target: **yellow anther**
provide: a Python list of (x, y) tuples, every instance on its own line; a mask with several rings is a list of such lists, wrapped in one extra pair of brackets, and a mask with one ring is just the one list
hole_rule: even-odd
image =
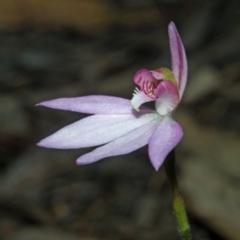
[(177, 83), (175, 79), (175, 77), (173, 73), (170, 69), (163, 67), (164, 68), (160, 68), (154, 71), (158, 71), (163, 74), (163, 80), (165, 80), (169, 81), (175, 85), (177, 88)]

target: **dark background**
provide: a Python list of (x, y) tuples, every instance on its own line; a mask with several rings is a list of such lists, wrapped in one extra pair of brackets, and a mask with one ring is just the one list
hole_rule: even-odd
[(75, 159), (90, 149), (66, 150), (43, 149), (36, 146), (36, 142), (64, 126), (86, 116), (81, 114), (43, 108), (33, 106), (38, 102), (59, 97), (72, 97), (93, 94), (120, 96), (130, 99), (135, 86), (132, 79), (136, 71), (142, 68), (155, 69), (161, 67), (170, 67), (170, 58), (167, 31), (167, 26), (170, 21), (175, 22), (187, 51), (189, 66), (189, 78), (184, 98), (174, 116), (181, 124), (185, 131), (184, 140), (177, 146), (177, 166), (180, 185), (185, 198), (195, 240), (225, 239), (230, 240), (240, 240), (240, 73), (240, 2), (232, 0), (191, 0), (157, 0), (153, 1), (139, 0), (14, 0), (0, 0), (0, 214), (0, 239), (19, 240), (73, 240), (77, 239), (88, 240), (119, 239), (130, 240), (175, 240), (179, 239), (171, 207), (171, 194), (163, 167), (156, 173), (149, 161), (146, 147), (128, 155), (108, 158), (91, 165), (75, 166)]

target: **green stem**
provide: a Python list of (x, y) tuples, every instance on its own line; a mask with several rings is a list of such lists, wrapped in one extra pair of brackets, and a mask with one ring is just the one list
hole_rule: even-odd
[(192, 239), (190, 229), (190, 225), (189, 225), (186, 211), (183, 198), (180, 192), (178, 185), (175, 168), (175, 153), (173, 149), (169, 154), (167, 158), (164, 163), (165, 170), (170, 184), (173, 196), (173, 208), (174, 212), (177, 222), (179, 230), (180, 235), (183, 240), (190, 240)]

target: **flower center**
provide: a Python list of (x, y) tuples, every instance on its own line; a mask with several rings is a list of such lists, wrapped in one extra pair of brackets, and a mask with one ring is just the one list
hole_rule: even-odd
[(147, 96), (154, 100), (156, 99), (156, 89), (159, 84), (161, 81), (161, 80), (159, 81), (155, 80), (154, 82), (150, 82), (150, 81), (143, 82), (143, 84), (142, 89)]
[(147, 96), (154, 100), (156, 100), (156, 89), (159, 84), (164, 80), (172, 82), (177, 88), (177, 83), (173, 74), (171, 70), (167, 68), (161, 68), (154, 70), (150, 71), (152, 75), (153, 79), (150, 80), (152, 81), (142, 81), (143, 85), (142, 83), (141, 89)]

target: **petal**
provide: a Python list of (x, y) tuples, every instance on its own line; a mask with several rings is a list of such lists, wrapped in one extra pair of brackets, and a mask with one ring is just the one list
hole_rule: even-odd
[[(72, 98), (61, 98), (43, 102), (42, 102), (36, 105), (39, 106), (43, 106), (56, 109), (67, 110), (91, 114), (131, 114), (133, 110), (129, 100), (127, 99), (116, 97), (96, 95), (92, 95), (94, 96), (88, 96)], [(145, 112), (152, 112), (146, 108), (142, 110)]]
[(169, 81), (162, 81), (158, 86), (156, 90), (157, 99), (155, 103), (155, 107), (157, 111), (160, 115), (164, 115), (169, 113), (173, 111), (175, 109), (179, 102), (179, 95), (178, 90), (175, 86), (174, 84), (173, 84)]
[(109, 115), (95, 115), (87, 117), (81, 120), (67, 126), (61, 129), (52, 135), (44, 139), (38, 143), (38, 146), (53, 148), (66, 149), (87, 147), (99, 145), (104, 144), (117, 138), (118, 138), (132, 130), (141, 126), (159, 117), (157, 113), (148, 113), (150, 114)]
[(163, 80), (167, 80), (171, 82), (176, 86), (177, 86), (177, 81), (176, 83), (175, 77), (173, 73), (170, 69), (163, 67), (158, 69), (157, 69), (153, 71), (151, 71), (153, 75), (156, 79)]
[(87, 164), (95, 162), (103, 158), (119, 155), (126, 154), (136, 150), (148, 144), (148, 142), (153, 132), (154, 131), (161, 120), (161, 117), (150, 122), (145, 125), (131, 131), (119, 138), (103, 146), (99, 147), (91, 152), (83, 155), (77, 159), (77, 164)]
[(163, 72), (158, 69), (155, 70), (151, 70), (150, 72), (151, 72), (153, 77), (158, 80), (162, 80), (164, 78), (164, 74), (162, 73)]
[(175, 25), (175, 24), (171, 21), (168, 27), (169, 39), (171, 55), (172, 69), (173, 72), (176, 80), (178, 84), (179, 94), (181, 100), (186, 85), (187, 79), (187, 68), (188, 70), (186, 55), (184, 47)]
[(133, 97), (131, 101), (131, 104), (133, 108), (137, 111), (139, 111), (139, 107), (144, 103), (153, 101), (155, 100), (151, 98), (144, 93), (145, 92), (139, 91), (136, 87), (135, 93), (134, 91)]
[(144, 88), (144, 84), (148, 83), (146, 82), (153, 83), (155, 82), (155, 80), (152, 74), (149, 70), (146, 69), (142, 69), (138, 71), (134, 76), (134, 82), (139, 86), (141, 90)]
[(149, 156), (152, 164), (156, 170), (157, 171), (164, 161), (169, 152), (179, 143), (182, 138), (183, 134), (183, 131), (181, 126), (176, 122), (170, 118), (166, 116), (154, 132), (150, 139), (149, 144)]

